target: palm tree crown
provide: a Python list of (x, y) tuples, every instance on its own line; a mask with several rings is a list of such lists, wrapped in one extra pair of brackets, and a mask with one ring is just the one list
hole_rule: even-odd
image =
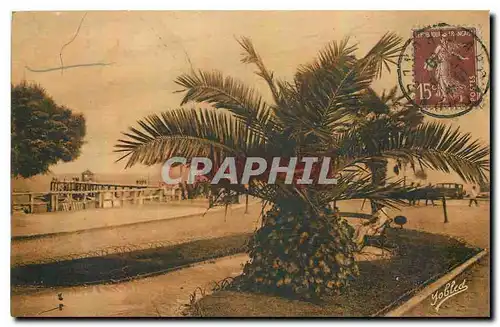
[[(204, 155), (219, 164), (226, 156), (248, 157), (257, 156), (265, 158), (299, 156), (331, 157), (332, 170), (340, 179), (339, 185), (314, 191), (314, 198), (322, 203), (336, 199), (367, 198), (390, 205), (395, 202), (394, 196), (400, 188), (398, 182), (372, 186), (366, 168), (371, 163), (389, 158), (403, 160), (422, 167), (448, 172), (454, 171), (467, 182), (479, 182), (484, 179), (489, 166), (488, 156), (489, 148), (470, 136), (440, 123), (424, 123), (415, 128), (394, 128), (380, 121), (376, 129), (381, 132), (374, 137), (372, 124), (371, 129), (357, 119), (368, 108), (373, 111), (387, 110), (389, 100), (395, 100), (395, 89), (379, 97), (370, 87), (374, 79), (379, 78), (385, 68), (389, 70), (400, 50), (401, 39), (392, 33), (387, 33), (361, 58), (355, 57), (357, 47), (349, 44), (347, 39), (327, 45), (313, 62), (299, 67), (292, 81), (276, 80), (272, 71), (268, 70), (249, 39), (244, 37), (239, 42), (244, 50), (242, 62), (255, 65), (259, 76), (264, 79), (271, 91), (272, 100), (265, 100), (257, 91), (234, 78), (217, 71), (193, 71), (177, 78), (176, 83), (183, 87), (184, 96), (181, 105), (190, 102), (211, 104), (209, 109), (180, 108), (149, 116), (138, 122), (140, 128), (132, 127), (116, 145), (117, 151), (125, 153), (120, 159), (128, 158), (127, 168), (137, 163), (148, 165), (161, 163), (173, 156), (191, 157)], [(247, 192), (272, 202), (292, 194), (310, 202), (311, 188), (300, 190), (293, 186), (269, 185), (252, 179)], [(241, 185), (226, 186), (241, 190)]]

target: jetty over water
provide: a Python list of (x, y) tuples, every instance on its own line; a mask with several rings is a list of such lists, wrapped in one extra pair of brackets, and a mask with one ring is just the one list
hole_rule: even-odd
[(92, 182), (72, 181), (65, 181), (53, 180), (50, 184), (50, 191), (88, 191), (93, 190), (130, 189), (158, 188), (158, 185), (131, 184), (105, 183)]
[(70, 180), (72, 181), (61, 181), (55, 180), (50, 183), (50, 191), (46, 192), (16, 192), (12, 193), (11, 211), (16, 212), (33, 213), (82, 210), (92, 208), (108, 208), (123, 207), (130, 204), (142, 204), (148, 202), (164, 202), (182, 199), (181, 198), (180, 190), (169, 190), (165, 186), (107, 183), (100, 183), (89, 181), (85, 182)]

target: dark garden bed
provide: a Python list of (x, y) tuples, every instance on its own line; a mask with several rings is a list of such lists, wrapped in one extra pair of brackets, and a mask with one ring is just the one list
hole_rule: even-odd
[(399, 254), (389, 259), (364, 262), (359, 263), (360, 275), (343, 294), (326, 298), (322, 303), (312, 303), (263, 294), (228, 291), (220, 291), (204, 297), (191, 307), (189, 314), (194, 316), (223, 317), (239, 316), (244, 317), (301, 317), (325, 316), (336, 317), (348, 316), (353, 317), (363, 317), (382, 314), (393, 306), (412, 296), (420, 287), (437, 279), (481, 250), (477, 248), (472, 248), (458, 240), (441, 235), (432, 234), (410, 230), (390, 229), (388, 233), (390, 239), (398, 244), (400, 248)]
[(11, 285), (16, 286), (35, 287), (70, 286), (125, 281), (135, 277), (148, 276), (162, 273), (181, 268), (194, 263), (244, 252), (247, 241), (251, 234), (240, 234), (222, 237), (195, 241), (166, 247), (135, 251), (131, 252), (56, 262), (44, 264), (30, 265), (11, 268)]

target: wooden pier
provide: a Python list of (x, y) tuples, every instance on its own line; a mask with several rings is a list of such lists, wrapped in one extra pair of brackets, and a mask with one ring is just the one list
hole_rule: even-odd
[(181, 196), (179, 191), (175, 192), (164, 187), (155, 187), (148, 185), (111, 184), (103, 183), (69, 181), (51, 181), (50, 192), (16, 192), (12, 193), (11, 206), (11, 212), (22, 211), (26, 213), (67, 211), (82, 210), (89, 208), (107, 208), (122, 207), (131, 204), (143, 204), (149, 202), (163, 202), (180, 200)]
[(50, 184), (50, 192), (59, 191), (91, 191), (106, 190), (133, 189), (155, 188), (159, 186), (139, 184), (128, 184), (106, 183), (89, 182), (73, 181), (65, 181), (53, 180)]

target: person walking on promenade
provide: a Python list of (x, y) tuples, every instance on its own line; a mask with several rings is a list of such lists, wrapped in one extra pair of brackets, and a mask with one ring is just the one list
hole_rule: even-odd
[(429, 201), (431, 201), (432, 206), (435, 206), (434, 198), (438, 197), (437, 196), (436, 191), (433, 187), (431, 183), (430, 182), (427, 188), (426, 187), (425, 195), (426, 199), (425, 204), (427, 206)]
[(473, 186), (470, 193), (469, 207), (471, 207), (472, 203), (474, 202), (477, 208), (478, 204), (477, 198), (478, 192), (477, 194), (476, 186)]

